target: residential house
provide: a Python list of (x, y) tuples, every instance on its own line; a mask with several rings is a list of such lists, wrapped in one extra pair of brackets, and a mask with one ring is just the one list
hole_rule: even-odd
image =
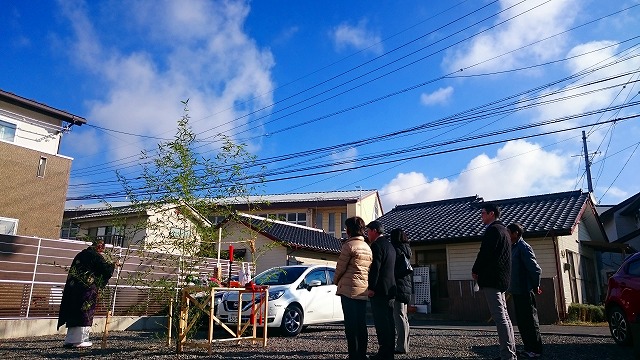
[(137, 246), (149, 250), (175, 254), (194, 255), (199, 251), (197, 241), (193, 244), (194, 248), (184, 249), (182, 239), (188, 238), (193, 234), (198, 237), (197, 227), (211, 227), (211, 222), (199, 215), (197, 211), (186, 205), (164, 204), (149, 206), (137, 206), (129, 205), (99, 209), (83, 207), (65, 210), (65, 220), (62, 231), (62, 238), (91, 240), (98, 239), (114, 246), (123, 247)]
[(600, 217), (610, 242), (609, 246), (610, 250), (602, 253), (602, 276), (605, 281), (605, 286), (607, 278), (616, 271), (622, 263), (626, 254), (635, 253), (640, 247), (640, 192), (613, 206), (607, 206), (606, 209), (600, 212)]
[[(274, 217), (263, 217), (242, 213), (221, 220), (218, 227), (225, 231), (219, 232), (214, 229), (209, 244), (219, 247), (221, 256), (226, 259), (229, 244), (235, 246), (235, 257), (247, 262), (256, 260), (258, 272), (271, 267), (292, 264), (318, 264), (335, 265), (341, 246), (340, 240), (333, 235), (319, 229), (291, 222), (275, 220)], [(101, 239), (107, 244), (121, 247), (140, 246), (146, 249), (171, 253), (181, 252), (173, 244), (195, 232), (197, 227), (193, 222), (194, 218), (205, 221), (207, 227), (212, 225), (188, 206), (191, 216), (181, 216), (175, 211), (179, 209), (176, 205), (155, 206), (142, 208), (127, 205), (109, 208), (83, 206), (66, 210), (62, 234), (62, 238), (75, 239)], [(194, 244), (198, 247), (191, 252), (198, 253), (202, 244)]]
[(3, 190), (3, 194), (0, 198), (0, 234), (54, 238), (58, 238), (64, 209), (69, 181), (72, 158), (59, 154), (61, 137), (72, 125), (81, 125), (87, 123), (84, 118), (14, 94), (0, 90), (0, 170), (0, 186)]
[[(595, 210), (594, 203), (589, 193), (572, 191), (566, 192), (493, 201), (502, 208), (502, 221), (506, 224), (517, 222), (525, 227), (524, 239), (532, 246), (542, 270), (542, 284), (543, 294), (538, 297), (539, 316), (542, 323), (553, 323), (565, 317), (570, 303), (599, 303), (601, 296), (601, 280), (598, 276), (597, 250), (593, 246), (607, 243), (607, 236)], [(484, 226), (481, 222), (479, 206), (485, 201), (480, 197), (473, 196), (437, 201), (397, 206), (379, 219), (388, 231), (398, 227), (404, 229), (407, 233), (413, 253), (412, 261), (417, 273), (427, 268), (427, 277), (414, 276), (414, 287), (425, 286), (429, 289), (427, 296), (416, 300), (416, 304), (426, 301), (433, 312), (447, 314), (453, 319), (486, 321), (490, 316), (484, 298), (473, 290), (472, 267), (479, 249)], [(422, 285), (423, 280), (430, 282)]]
[(319, 229), (258, 216), (240, 213), (236, 216), (227, 218), (218, 225), (224, 235), (221, 240), (222, 249), (228, 249), (229, 245), (234, 246), (234, 252), (239, 251), (243, 256), (243, 260), (249, 262), (255, 261), (257, 273), (276, 266), (304, 264), (318, 264), (335, 266), (341, 249), (341, 240)]
[[(231, 202), (236, 210), (243, 212), (324, 230), (327, 233), (339, 238), (347, 238), (344, 229), (344, 222), (348, 217), (359, 216), (367, 223), (383, 215), (382, 205), (377, 190), (352, 190), (344, 191), (316, 192), (251, 196), (239, 201)], [(224, 215), (211, 220), (215, 223), (222, 222)]]

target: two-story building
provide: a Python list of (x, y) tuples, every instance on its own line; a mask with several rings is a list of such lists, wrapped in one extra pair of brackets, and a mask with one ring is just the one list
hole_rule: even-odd
[[(376, 219), (384, 214), (381, 201), (377, 190), (350, 190), (342, 191), (314, 192), (252, 196), (234, 204), (235, 209), (242, 212), (323, 230), (328, 234), (340, 238), (347, 238), (344, 229), (344, 222), (348, 217), (359, 216), (367, 223)], [(212, 222), (217, 223), (225, 218), (219, 217)], [(246, 204), (252, 204), (251, 208)], [(255, 210), (256, 206), (260, 210)]]
[(59, 154), (61, 136), (73, 125), (81, 125), (87, 123), (84, 118), (14, 94), (0, 90), (0, 186), (4, 192), (0, 199), (0, 234), (30, 236), (50, 238), (58, 238), (64, 210), (70, 173), (72, 158)]

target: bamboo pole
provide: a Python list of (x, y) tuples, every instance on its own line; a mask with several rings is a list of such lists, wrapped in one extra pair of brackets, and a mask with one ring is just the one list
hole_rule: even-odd
[(101, 345), (101, 349), (105, 349), (106, 348), (108, 332), (109, 330), (109, 324), (111, 317), (111, 310), (108, 310), (106, 316), (105, 321), (105, 325), (102, 337)]
[(167, 321), (168, 327), (167, 342), (167, 346), (171, 346), (172, 326), (173, 306), (174, 302), (172, 298), (170, 298), (169, 303), (168, 317)]

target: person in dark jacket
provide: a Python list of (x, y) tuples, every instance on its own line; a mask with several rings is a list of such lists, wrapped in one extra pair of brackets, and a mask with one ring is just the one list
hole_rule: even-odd
[(394, 300), (396, 293), (396, 287), (394, 274), (395, 260), (396, 255), (394, 247), (386, 236), (382, 236), (384, 229), (382, 224), (378, 221), (372, 221), (367, 226), (367, 235), (371, 245), (373, 259), (368, 277), (368, 294), (371, 304), (371, 309), (374, 321), (379, 348), (377, 354), (369, 358), (372, 360), (390, 360), (394, 358), (395, 331), (393, 314)]
[(88, 340), (97, 304), (98, 290), (106, 286), (114, 271), (115, 264), (106, 260), (103, 256), (105, 246), (103, 241), (97, 241), (76, 255), (71, 264), (64, 289), (59, 312), (57, 327), (59, 328), (66, 324), (67, 330), (64, 347), (71, 348), (92, 346), (92, 342)]
[(520, 335), (524, 346), (524, 350), (520, 355), (526, 358), (538, 358), (542, 353), (542, 342), (539, 327), (535, 296), (543, 293), (540, 284), (542, 270), (536, 260), (535, 254), (532, 248), (522, 237), (524, 230), (520, 224), (513, 223), (506, 227), (509, 230), (511, 242), (512, 265), (510, 289), (514, 305), (516, 318)]
[[(412, 274), (399, 274), (399, 270), (395, 272), (396, 291), (396, 295), (394, 303), (394, 320), (396, 333), (397, 337), (395, 347), (395, 354), (404, 354), (409, 352), (409, 324), (407, 314), (407, 307), (411, 300), (412, 290)], [(396, 251), (396, 270), (400, 264), (404, 264), (404, 257), (411, 260), (411, 251), (406, 234), (402, 229), (398, 228), (391, 231), (390, 236), (391, 243)]]
[(492, 317), (496, 325), (499, 339), (500, 351), (500, 360), (516, 360), (516, 352), (513, 328), (507, 310), (505, 292), (509, 288), (511, 272), (511, 248), (509, 231), (499, 219), (500, 215), (500, 210), (498, 206), (492, 203), (482, 203), (481, 208), (481, 217), (483, 224), (487, 225), (482, 240), (478, 254), (472, 269), (472, 276), (485, 296)]

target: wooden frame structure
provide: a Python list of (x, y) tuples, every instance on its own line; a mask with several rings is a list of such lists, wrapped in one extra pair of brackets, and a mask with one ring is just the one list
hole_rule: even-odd
[[(181, 303), (177, 344), (177, 352), (181, 353), (185, 347), (207, 348), (210, 355), (212, 351), (212, 344), (220, 342), (237, 341), (250, 341), (254, 343), (261, 341), (264, 348), (267, 343), (268, 300), (269, 294), (267, 287), (239, 288), (206, 287), (190, 286), (182, 289)], [(238, 292), (238, 301), (237, 326), (235, 332), (214, 315), (215, 301), (214, 293), (220, 291), (233, 291)], [(199, 319), (195, 317), (189, 321), (189, 310), (191, 304), (204, 313), (209, 316), (209, 325), (207, 343), (188, 341), (187, 334)], [(244, 323), (242, 322), (243, 294), (251, 294), (251, 315)], [(233, 337), (214, 339), (213, 334), (214, 323), (219, 325)], [(262, 337), (257, 337), (258, 322), (263, 328)], [(250, 325), (252, 328), (251, 336), (242, 336)]]

